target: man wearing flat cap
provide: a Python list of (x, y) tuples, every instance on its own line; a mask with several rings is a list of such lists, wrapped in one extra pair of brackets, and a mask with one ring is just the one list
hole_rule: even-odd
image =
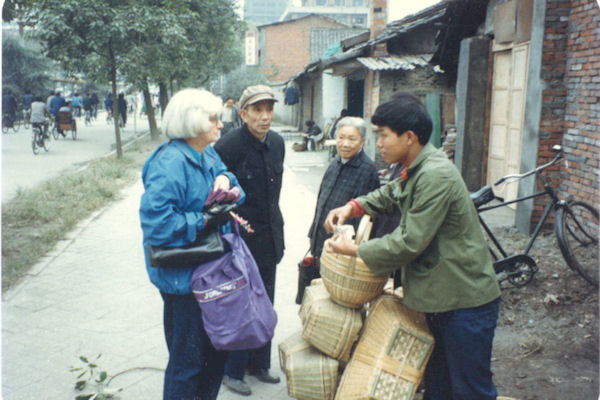
[[(283, 138), (270, 128), (274, 114), (275, 97), (271, 88), (265, 85), (255, 85), (245, 89), (239, 101), (240, 114), (244, 123), (242, 127), (231, 131), (216, 142), (214, 147), (230, 171), (234, 173), (246, 194), (246, 202), (238, 207), (239, 215), (249, 221), (254, 233), (241, 232), (244, 239), (257, 263), (269, 297), (273, 303), (275, 287), (276, 266), (282, 258), (284, 249), (283, 219), (279, 204), (279, 197), (282, 184), (283, 164), (285, 153), (285, 146)], [(250, 387), (244, 382), (245, 369), (259, 380), (266, 383), (278, 383), (280, 379), (270, 374), (271, 342), (256, 350), (231, 352), (225, 368), (224, 385), (238, 394), (251, 395)]]

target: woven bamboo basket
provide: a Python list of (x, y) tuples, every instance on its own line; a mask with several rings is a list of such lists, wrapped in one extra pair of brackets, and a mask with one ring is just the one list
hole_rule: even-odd
[[(324, 248), (321, 257), (321, 277), (325, 286), (330, 294), (333, 301), (341, 305), (352, 308), (360, 308), (367, 302), (372, 300), (381, 294), (388, 278), (375, 276), (368, 268), (360, 257), (355, 257), (327, 252)], [(359, 244), (368, 240), (372, 226), (369, 216), (364, 216), (361, 220), (356, 236), (356, 243)]]
[(344, 307), (331, 301), (327, 292), (323, 285), (307, 286), (301, 309), (301, 316), (303, 328), (302, 337), (317, 349), (329, 356), (344, 362), (349, 360), (352, 347), (357, 339), (362, 325), (362, 319), (360, 310)]
[(433, 349), (434, 341), (428, 330), (424, 315), (406, 308), (398, 297), (390, 295), (382, 295), (375, 303), (366, 320), (363, 332), (350, 362), (343, 373), (335, 400), (364, 399), (391, 400), (412, 400), (424, 373), (427, 362)]
[(330, 299), (330, 296), (321, 279), (313, 280), (313, 282), (305, 290), (304, 296), (299, 310), (299, 315), (303, 325), (308, 315), (310, 309), (314, 303), (324, 299)]
[(301, 332), (298, 332), (279, 344), (279, 351), (280, 365), (286, 376), (288, 395), (299, 400), (333, 400), (334, 398), (339, 376), (339, 362), (321, 353), (302, 338)]

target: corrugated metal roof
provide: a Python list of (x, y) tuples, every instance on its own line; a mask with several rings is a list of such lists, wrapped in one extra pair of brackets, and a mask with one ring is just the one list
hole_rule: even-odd
[(428, 65), (428, 61), (432, 58), (433, 54), (424, 54), (422, 55), (410, 55), (398, 56), (376, 57), (358, 57), (357, 60), (369, 70), (397, 70), (401, 69), (406, 70), (411, 70), (417, 67), (422, 67)]

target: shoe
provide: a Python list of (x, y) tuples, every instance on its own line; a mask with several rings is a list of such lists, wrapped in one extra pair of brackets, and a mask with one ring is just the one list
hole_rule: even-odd
[(252, 394), (250, 387), (242, 380), (235, 379), (225, 375), (223, 378), (222, 382), (227, 388), (235, 393), (245, 396), (248, 396)]
[(262, 382), (267, 383), (275, 384), (280, 382), (280, 378), (276, 376), (270, 375), (268, 369), (260, 368), (258, 369), (253, 369), (248, 371), (249, 374), (252, 375), (256, 376), (257, 379)]

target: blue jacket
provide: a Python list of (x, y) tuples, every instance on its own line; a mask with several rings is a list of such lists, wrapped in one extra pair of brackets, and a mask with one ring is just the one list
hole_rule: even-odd
[(156, 268), (149, 265), (147, 245), (177, 247), (185, 245), (195, 241), (197, 232), (203, 229), (204, 223), (203, 210), (205, 202), (217, 176), (223, 174), (229, 178), (232, 186), (236, 186), (242, 191), (238, 204), (244, 203), (245, 195), (235, 176), (229, 172), (212, 146), (208, 146), (200, 155), (183, 140), (173, 140), (160, 145), (147, 160), (141, 173), (145, 191), (141, 198), (140, 211), (140, 218), (143, 235), (143, 246), (145, 254), (146, 266), (151, 282), (162, 292), (173, 294), (191, 294), (190, 283), (191, 276), (196, 266), (183, 266), (179, 268)]

